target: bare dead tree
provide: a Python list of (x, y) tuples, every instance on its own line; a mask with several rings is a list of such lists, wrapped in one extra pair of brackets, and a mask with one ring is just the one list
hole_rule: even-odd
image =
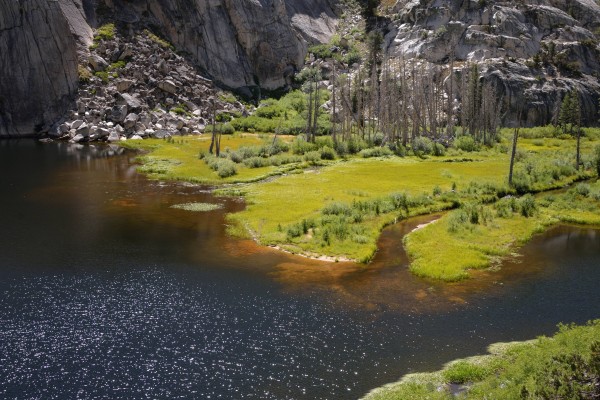
[(517, 147), (517, 143), (519, 135), (519, 131), (521, 126), (521, 122), (522, 112), (524, 106), (522, 102), (519, 102), (517, 114), (517, 123), (514, 129), (513, 135), (513, 139), (511, 155), (508, 180), (509, 186), (513, 187), (513, 174), (514, 166), (516, 155)]

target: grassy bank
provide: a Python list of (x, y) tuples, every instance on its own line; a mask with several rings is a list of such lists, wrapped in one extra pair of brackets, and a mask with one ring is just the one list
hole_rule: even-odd
[[(559, 331), (552, 337), (543, 337), (527, 342), (501, 343), (491, 345), (488, 350), (490, 354), (458, 360), (446, 364), (442, 370), (430, 373), (411, 374), (403, 377), (400, 381), (375, 390), (365, 396), (363, 400), (472, 399), (513, 399), (566, 398), (572, 399), (595, 398), (600, 395), (600, 319), (583, 326), (559, 326)], [(458, 394), (452, 394), (451, 385), (461, 385), (453, 389), (460, 389)]]
[[(125, 147), (145, 151), (136, 159), (140, 164), (138, 170), (153, 179), (168, 180), (177, 180), (210, 185), (217, 185), (253, 182), (284, 173), (290, 170), (290, 166), (266, 166), (257, 168), (239, 167), (235, 175), (222, 178), (205, 162), (200, 159), (200, 155), (208, 152), (211, 140), (209, 135), (195, 136), (178, 137), (171, 140), (151, 139), (125, 142), (120, 144)], [(223, 135), (221, 146), (224, 153), (242, 147), (260, 147), (268, 140), (256, 134), (238, 134), (234, 135)], [(298, 163), (291, 167), (304, 167)], [(283, 141), (292, 139), (284, 137)]]
[[(590, 131), (582, 142), (583, 169), (574, 168), (575, 140), (567, 137), (542, 137), (537, 130), (524, 130), (524, 137), (519, 143), (513, 189), (507, 186), (510, 133), (506, 131), (499, 144), (469, 152), (453, 147), (438, 155), (394, 155), (390, 149), (356, 140), (350, 143), (354, 151), (335, 146), (330, 137), (320, 137), (312, 144), (290, 136), (279, 137), (275, 142), (271, 136), (238, 133), (223, 136), (221, 158), (205, 155), (210, 143), (209, 136), (127, 142), (127, 146), (147, 150), (146, 154), (139, 157), (141, 171), (156, 179), (174, 179), (214, 185), (245, 183), (219, 189), (216, 194), (245, 196), (247, 207), (243, 212), (228, 216), (231, 233), (237, 236), (251, 237), (261, 244), (275, 246), (294, 253), (368, 262), (376, 251), (376, 242), (383, 227), (402, 218), (453, 209), (438, 222), (406, 236), (405, 242), (411, 261), (411, 270), (421, 276), (451, 281), (466, 278), (470, 269), (487, 267), (513, 251), (537, 232), (559, 222), (599, 224), (598, 184), (576, 186), (576, 182), (594, 177), (594, 148), (598, 142), (598, 131)], [(569, 184), (573, 190), (552, 194), (543, 192), (564, 187)], [(221, 166), (234, 173), (222, 178)], [(521, 197), (527, 193), (539, 193), (534, 197)], [(277, 179), (264, 179), (277, 175)]]
[(554, 193), (542, 193), (536, 196), (511, 197), (502, 199), (490, 205), (479, 205), (467, 204), (447, 214), (438, 221), (406, 236), (403, 242), (412, 261), (410, 267), (411, 271), (420, 276), (450, 281), (468, 278), (468, 270), (486, 268), (497, 262), (528, 241), (534, 234), (542, 232), (550, 226), (562, 223), (569, 223), (600, 226), (600, 182), (590, 183), (579, 183), (566, 190)]

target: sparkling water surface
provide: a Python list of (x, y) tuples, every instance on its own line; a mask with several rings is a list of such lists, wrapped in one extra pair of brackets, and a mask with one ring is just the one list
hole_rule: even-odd
[[(375, 387), (395, 380), (405, 373), (433, 369), (454, 358), (481, 353), (491, 342), (528, 339), (553, 332), (558, 321), (581, 323), (600, 316), (600, 234), (584, 228), (558, 228), (538, 237), (498, 272), (482, 273), (476, 282), (447, 285), (420, 280), (407, 273), (399, 239), (410, 226), (398, 225), (387, 230), (382, 237), (380, 254), (370, 267), (319, 263), (231, 239), (225, 233), (224, 213), (244, 208), (238, 199), (215, 199), (203, 188), (149, 181), (135, 173), (132, 154), (119, 155), (117, 149), (0, 141), (1, 191), (0, 268), (0, 399), (144, 399), (148, 398), (223, 399), (356, 399)], [(191, 201), (220, 202), (225, 209), (199, 214), (171, 209), (171, 205)]]

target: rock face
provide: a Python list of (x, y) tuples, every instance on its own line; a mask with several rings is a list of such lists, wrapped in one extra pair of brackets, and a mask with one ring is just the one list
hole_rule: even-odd
[(467, 62), (479, 63), (482, 78), (495, 82), (505, 101), (505, 124), (516, 124), (517, 101), (526, 98), (524, 113), (527, 125), (541, 125), (549, 123), (556, 113), (557, 107), (566, 92), (576, 90), (580, 94), (584, 123), (590, 124), (597, 121), (598, 99), (600, 87), (600, 6), (595, 0), (538, 0), (531, 2), (481, 1), (399, 0), (391, 11), (390, 33), (386, 37), (387, 50), (393, 56), (409, 59), (418, 58), (436, 64), (448, 63), (452, 57), (459, 69)]
[(132, 2), (107, 0), (107, 4), (114, 12), (114, 19), (134, 24), (144, 19), (161, 28), (162, 32), (175, 47), (190, 54), (200, 68), (216, 81), (228, 87), (248, 92), (249, 88), (259, 87), (274, 90), (285, 85), (287, 77), (303, 65), (308, 43), (327, 42), (334, 32), (337, 20), (333, 7), (334, 0), (202, 0), (191, 2), (187, 0), (171, 0), (163, 1), (151, 0)]
[[(52, 125), (59, 121), (77, 92), (78, 64), (92, 64), (94, 71), (104, 71), (109, 63), (116, 62), (111, 57), (103, 58), (89, 52), (93, 37), (93, 28), (104, 22), (114, 22), (132, 38), (147, 26), (156, 27), (177, 49), (186, 53), (200, 69), (217, 83), (250, 95), (255, 94), (259, 88), (274, 89), (287, 85), (292, 74), (302, 66), (309, 42), (327, 42), (334, 31), (337, 19), (333, 9), (334, 0), (134, 0), (57, 0), (53, 1), (31, 0), (10, 1), (0, 3), (0, 137), (33, 135), (48, 131)], [(167, 93), (174, 96), (179, 89), (174, 87), (172, 81), (164, 81), (157, 86)], [(131, 47), (120, 52), (121, 60), (132, 58), (138, 49)], [(125, 93), (131, 85), (123, 81), (117, 88)], [(161, 70), (163, 75), (169, 74), (163, 63)]]
[(68, 23), (58, 3), (49, 1), (22, 0), (0, 2), (0, 137), (25, 136), (38, 134), (47, 130), (54, 122), (58, 121), (70, 105), (77, 90), (77, 63), (76, 44), (70, 32)]

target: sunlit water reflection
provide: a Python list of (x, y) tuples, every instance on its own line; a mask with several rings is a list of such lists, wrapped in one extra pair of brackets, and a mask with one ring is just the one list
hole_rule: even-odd
[[(599, 316), (600, 236), (595, 230), (561, 227), (537, 238), (498, 272), (479, 272), (476, 280), (449, 285), (417, 279), (407, 272), (405, 256), (400, 245), (401, 236), (422, 221), (418, 220), (388, 228), (380, 240), (381, 250), (373, 264), (367, 267), (348, 263), (328, 264), (289, 255), (226, 237), (224, 214), (244, 207), (237, 199), (216, 199), (202, 188), (151, 182), (136, 174), (129, 155), (114, 156), (115, 149), (41, 146), (31, 142), (0, 142), (1, 195), (0, 267), (0, 398), (29, 399), (101, 398), (352, 399), (407, 372), (435, 368), (453, 358), (482, 352), (490, 342), (525, 339), (552, 332), (557, 321), (580, 322)], [(171, 209), (170, 205), (192, 201), (224, 203), (225, 209), (197, 214)]]

